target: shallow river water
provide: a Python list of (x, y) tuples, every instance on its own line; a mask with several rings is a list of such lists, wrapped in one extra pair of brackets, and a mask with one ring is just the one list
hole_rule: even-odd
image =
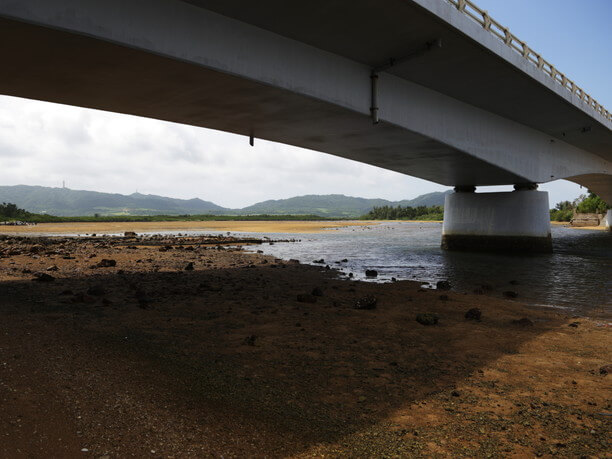
[[(327, 264), (363, 280), (365, 268), (378, 270), (378, 281), (411, 279), (433, 284), (439, 280), (450, 280), (454, 290), (470, 292), (486, 284), (493, 288), (493, 295), (501, 295), (503, 291), (510, 290), (517, 292), (520, 300), (533, 304), (559, 307), (586, 314), (593, 310), (612, 309), (612, 234), (602, 231), (580, 230), (556, 226), (552, 228), (554, 250), (552, 254), (525, 255), (472, 253), (443, 251), (440, 247), (441, 224), (402, 222), (360, 227), (348, 227), (315, 234), (287, 234), (265, 233), (270, 238), (300, 238), (300, 243), (278, 243), (251, 248), (284, 259), (297, 259), (306, 264), (323, 258)], [(346, 258), (346, 263), (335, 263)]]

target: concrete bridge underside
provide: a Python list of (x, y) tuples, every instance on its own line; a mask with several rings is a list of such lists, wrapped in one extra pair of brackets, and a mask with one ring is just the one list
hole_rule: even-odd
[[(124, 113), (216, 129), (325, 152), (452, 186), (467, 186), (538, 183), (565, 178), (586, 186), (612, 203), (612, 122), (577, 98), (443, 0), (385, 0), (282, 2), (146, 0), (0, 0), (0, 57), (3, 63), (0, 93)], [(379, 124), (374, 125), (370, 117), (372, 68), (396, 58), (399, 63), (378, 73)], [(418, 53), (402, 63), (398, 60), (439, 39), (443, 46)]]

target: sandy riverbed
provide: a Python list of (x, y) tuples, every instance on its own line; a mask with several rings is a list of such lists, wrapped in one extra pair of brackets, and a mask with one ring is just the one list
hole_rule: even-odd
[[(268, 256), (175, 239), (148, 245), (115, 239), (53, 241), (0, 240), (0, 457), (383, 457), (526, 457), (559, 455), (569, 457), (607, 457), (609, 450), (611, 379), (599, 369), (612, 362), (609, 318), (572, 318), (559, 311), (532, 308), (502, 298), (502, 292), (492, 291), (489, 296), (425, 290), (413, 282), (375, 284), (341, 279), (335, 271), (277, 260)], [(418, 313), (436, 313), (439, 324), (425, 327), (414, 320)], [(355, 309), (357, 302), (370, 294), (378, 300), (374, 310)], [(475, 306), (482, 311), (482, 321), (466, 320), (464, 313)], [(50, 274), (55, 280), (33, 282), (36, 273)]]
[(145, 232), (176, 231), (208, 231), (260, 232), (277, 233), (313, 233), (320, 232), (334, 228), (379, 224), (381, 221), (206, 221), (202, 222), (112, 222), (88, 223), (84, 222), (64, 223), (45, 223), (32, 226), (0, 226), (0, 234), (89, 234), (122, 233), (126, 231)]

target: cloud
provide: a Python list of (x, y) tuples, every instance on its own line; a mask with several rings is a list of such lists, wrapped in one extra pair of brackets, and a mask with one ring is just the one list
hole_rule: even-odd
[[(200, 128), (143, 118), (11, 97), (0, 96), (0, 185), (25, 184), (51, 186), (61, 186), (63, 179), (69, 188), (129, 194), (137, 192), (184, 198), (198, 197), (228, 207), (242, 207), (263, 200), (285, 198), (298, 195), (339, 193), (353, 196), (385, 198), (395, 200), (411, 198), (424, 193), (449, 189), (441, 185), (326, 154), (257, 139), (253, 148), (246, 137)], [(579, 192), (576, 186), (569, 184), (564, 186), (546, 185), (554, 190), (556, 200), (573, 199)]]

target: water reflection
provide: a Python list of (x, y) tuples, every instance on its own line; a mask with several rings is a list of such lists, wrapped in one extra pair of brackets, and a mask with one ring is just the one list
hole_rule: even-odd
[[(612, 235), (606, 232), (580, 230), (558, 227), (552, 229), (554, 250), (553, 254), (509, 255), (442, 251), (440, 247), (441, 225), (437, 223), (391, 223), (364, 228), (348, 228), (317, 234), (298, 235), (302, 242), (297, 244), (277, 244), (263, 247), (264, 252), (284, 259), (295, 258), (307, 263), (323, 258), (327, 264), (363, 279), (365, 269), (376, 269), (379, 273), (378, 282), (393, 278), (418, 280), (434, 284), (441, 279), (450, 280), (456, 290), (471, 292), (485, 285), (491, 287), (495, 296), (507, 290), (517, 291), (521, 300), (537, 304), (567, 308), (583, 313), (600, 308), (610, 308), (612, 304)], [(284, 238), (288, 235), (273, 235)], [(338, 262), (346, 258), (348, 262)]]

